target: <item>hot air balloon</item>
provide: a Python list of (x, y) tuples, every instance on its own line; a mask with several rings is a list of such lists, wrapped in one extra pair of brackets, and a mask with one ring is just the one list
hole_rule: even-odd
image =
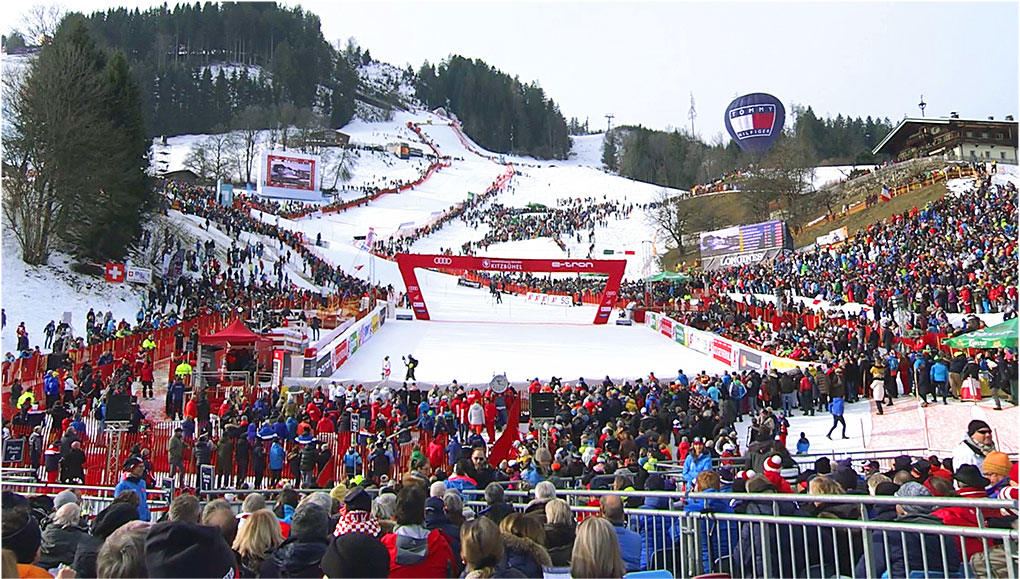
[(785, 120), (785, 110), (781, 102), (773, 95), (762, 93), (753, 93), (736, 98), (730, 103), (725, 112), (725, 125), (731, 137), (745, 151), (756, 153), (763, 153), (769, 149), (781, 133)]

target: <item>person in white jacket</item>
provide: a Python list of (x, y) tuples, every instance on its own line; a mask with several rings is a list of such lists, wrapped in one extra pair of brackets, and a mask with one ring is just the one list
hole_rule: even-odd
[(968, 424), (967, 435), (953, 451), (953, 468), (957, 469), (964, 464), (971, 464), (980, 468), (987, 454), (994, 451), (995, 447), (990, 426), (983, 420), (973, 420)]
[(469, 407), (468, 414), (468, 421), (469, 425), (474, 432), (480, 434), (484, 427), (485, 418), (483, 405), (477, 400)]

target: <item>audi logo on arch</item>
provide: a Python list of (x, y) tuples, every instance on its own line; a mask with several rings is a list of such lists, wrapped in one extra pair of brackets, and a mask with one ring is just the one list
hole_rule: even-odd
[(433, 260), (435, 265), (451, 265), (453, 261), (452, 258), (446, 257), (437, 257)]
[(554, 268), (583, 268), (587, 269), (594, 268), (594, 264), (590, 262), (578, 261), (568, 261), (564, 262), (554, 261), (550, 264)]

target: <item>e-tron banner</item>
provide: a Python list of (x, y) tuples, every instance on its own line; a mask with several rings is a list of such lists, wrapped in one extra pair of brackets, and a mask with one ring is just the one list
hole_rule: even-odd
[(405, 285), (408, 299), (417, 319), (426, 320), (431, 319), (415, 273), (416, 268), (483, 271), (516, 272), (604, 273), (609, 275), (606, 283), (593, 324), (607, 324), (614, 305), (617, 300), (621, 282), (626, 265), (626, 260), (607, 260), (567, 259), (563, 260), (533, 259), (512, 259), (466, 256), (433, 255), (419, 254), (397, 254), (396, 259)]
[(738, 253), (755, 252), (776, 248), (793, 249), (792, 239), (783, 221), (772, 221), (743, 226), (735, 226), (719, 230), (700, 233), (699, 238), (700, 252), (702, 259), (715, 256)]
[(774, 259), (787, 250), (782, 248), (775, 248), (766, 250), (743, 253), (738, 253), (708, 257), (703, 257), (701, 265), (703, 270), (707, 271), (711, 271), (729, 267), (751, 265)]

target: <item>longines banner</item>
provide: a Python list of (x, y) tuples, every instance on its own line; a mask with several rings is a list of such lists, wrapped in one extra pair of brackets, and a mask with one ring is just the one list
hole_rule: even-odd
[(711, 271), (728, 267), (751, 265), (774, 259), (780, 255), (786, 250), (782, 248), (773, 248), (764, 250), (740, 253), (735, 253), (705, 257), (702, 258), (702, 268), (707, 271)]

